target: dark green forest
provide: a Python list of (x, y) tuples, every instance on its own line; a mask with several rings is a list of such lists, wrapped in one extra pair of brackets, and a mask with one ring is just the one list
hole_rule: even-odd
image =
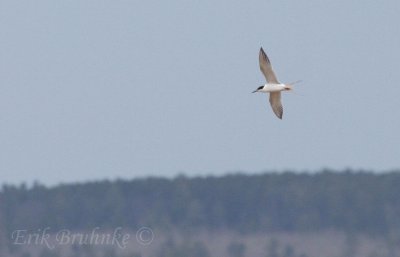
[(144, 179), (105, 181), (60, 185), (48, 188), (36, 182), (33, 186), (19, 185), (3, 185), (0, 195), (0, 227), (8, 233), (18, 228), (33, 229), (48, 227), (55, 229), (89, 229), (94, 227), (111, 228), (118, 226), (135, 229), (144, 225), (163, 229), (176, 228), (184, 230), (206, 229), (211, 230), (225, 229), (237, 231), (241, 233), (251, 233), (259, 231), (317, 231), (333, 229), (346, 232), (359, 232), (374, 235), (385, 234), (395, 230), (400, 231), (400, 174), (395, 172), (380, 174), (347, 171), (341, 172), (323, 171), (315, 174), (301, 173), (268, 173), (260, 175), (249, 175), (237, 174), (218, 177), (211, 176), (190, 178), (181, 175), (173, 179), (159, 178), (148, 178)]

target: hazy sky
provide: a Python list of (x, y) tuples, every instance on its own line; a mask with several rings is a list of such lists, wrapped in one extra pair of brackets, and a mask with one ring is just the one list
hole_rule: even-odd
[[(400, 5), (399, 1), (281, 1), (176, 1), (117, 1), (48, 0), (30, 1), (2, 0), (0, 7), (0, 184), (39, 181), (49, 184), (120, 177), (167, 176), (183, 173), (190, 175), (219, 174), (238, 171), (253, 172), (290, 169), (315, 171), (323, 167), (338, 169), (349, 167), (381, 171), (399, 168), (400, 152)], [(283, 83), (302, 79), (294, 91), (283, 95), (284, 117), (281, 121), (274, 116), (265, 95), (250, 92), (265, 82), (258, 65), (259, 46), (264, 47), (272, 62), (278, 77)]]

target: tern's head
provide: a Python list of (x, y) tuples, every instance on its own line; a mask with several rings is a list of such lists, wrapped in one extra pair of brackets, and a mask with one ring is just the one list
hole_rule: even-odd
[(257, 89), (252, 92), (253, 93), (258, 92), (264, 88), (264, 85), (261, 86), (257, 88)]

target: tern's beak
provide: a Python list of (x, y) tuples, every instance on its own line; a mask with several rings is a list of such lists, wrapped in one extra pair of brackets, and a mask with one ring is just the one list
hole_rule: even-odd
[(255, 90), (251, 93), (254, 93), (258, 91), (259, 90)]

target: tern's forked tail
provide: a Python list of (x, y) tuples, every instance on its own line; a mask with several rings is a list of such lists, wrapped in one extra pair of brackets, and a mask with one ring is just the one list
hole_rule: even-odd
[(302, 82), (303, 81), (299, 80), (294, 82), (286, 84), (285, 85), (285, 90), (289, 91), (293, 90), (293, 86), (294, 84)]
[(284, 90), (289, 91), (293, 90), (293, 87), (291, 85), (287, 84), (285, 84), (284, 89)]

